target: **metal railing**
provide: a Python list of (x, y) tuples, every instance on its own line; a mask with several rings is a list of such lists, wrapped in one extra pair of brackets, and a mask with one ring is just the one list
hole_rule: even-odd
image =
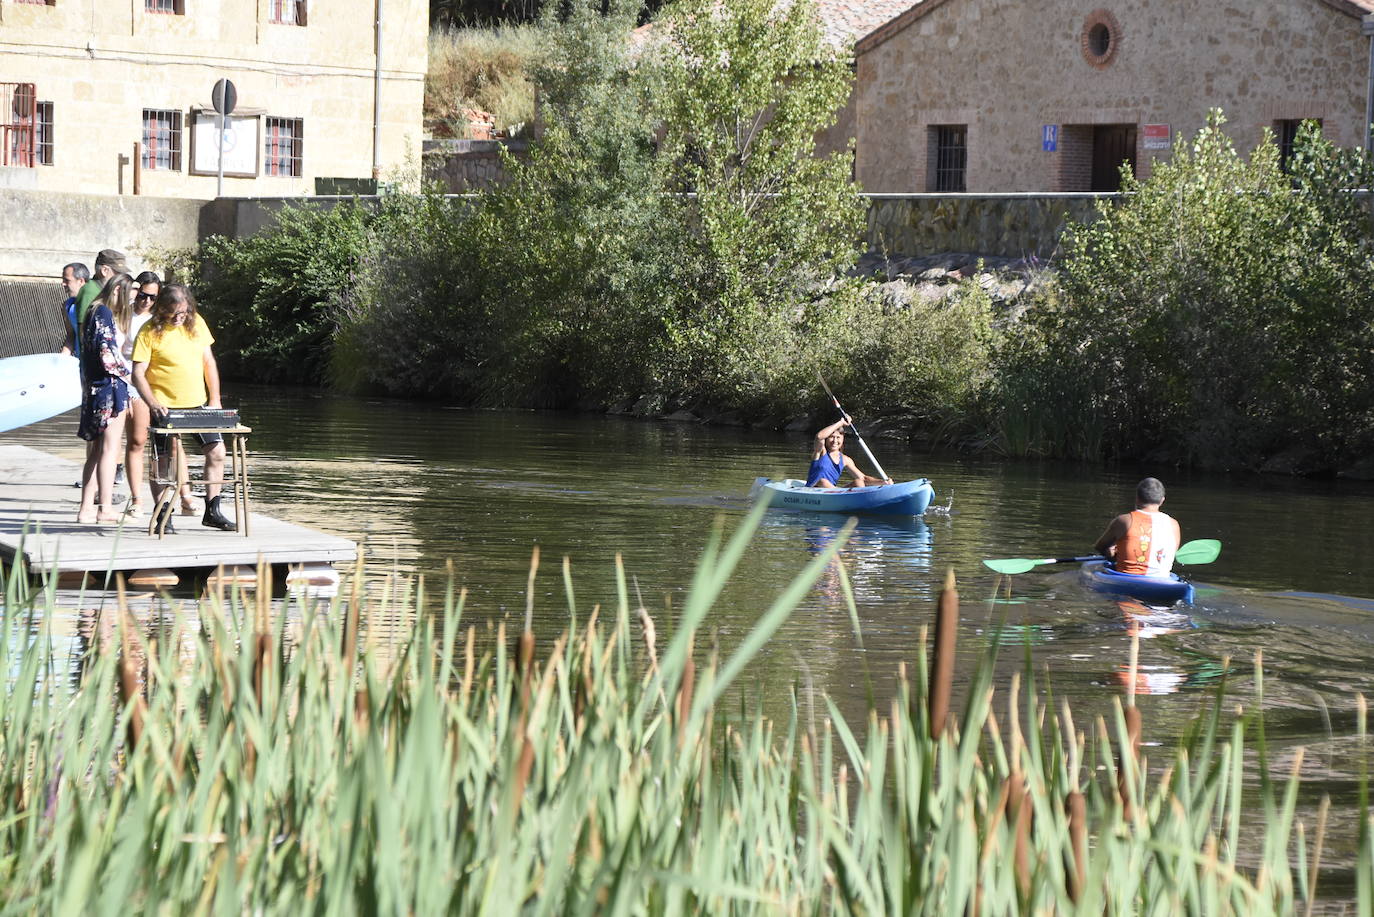
[(55, 351), (62, 345), (65, 338), (64, 312), (62, 306), (66, 294), (61, 285), (55, 282), (0, 281), (0, 314), (6, 318), (0, 325), (0, 358), (29, 354)]
[(37, 101), (35, 83), (12, 83), (0, 82), (0, 165), (7, 166), (33, 167), (37, 165)]

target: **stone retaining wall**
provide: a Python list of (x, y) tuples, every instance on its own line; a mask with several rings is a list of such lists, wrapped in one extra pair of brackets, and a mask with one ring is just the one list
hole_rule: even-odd
[(524, 156), (529, 144), (522, 140), (426, 140), (424, 144), (424, 176), (427, 181), (440, 183), (449, 193), (460, 194), (483, 190), (501, 184), (506, 177), (500, 154), (503, 147), (516, 156)]
[[(310, 196), (265, 198), (223, 198), (210, 202), (145, 196), (109, 196), (0, 188), (0, 278), (52, 279), (69, 260), (89, 263), (98, 249), (114, 247), (130, 253), (132, 265), (140, 265), (159, 251), (188, 248), (212, 233), (246, 238), (271, 224), (281, 206), (309, 203), (327, 206), (352, 197)], [(870, 252), (912, 256), (954, 251), (1014, 258), (1048, 259), (1053, 253), (1068, 216), (1090, 217), (1096, 196), (1087, 194), (1033, 195), (912, 195), (869, 195), (871, 203), (864, 242)], [(500, 164), (492, 142), (466, 141), (477, 149), (446, 159), (437, 174), (452, 187), (484, 187), (500, 179)], [(359, 197), (364, 202), (376, 201), (376, 197)]]
[(871, 195), (865, 242), (869, 252), (914, 255), (953, 251), (978, 253), (1013, 258), (1048, 260), (1055, 255), (1060, 237), (1068, 221), (1092, 219), (1098, 199), (1115, 195), (1079, 194), (886, 194)]

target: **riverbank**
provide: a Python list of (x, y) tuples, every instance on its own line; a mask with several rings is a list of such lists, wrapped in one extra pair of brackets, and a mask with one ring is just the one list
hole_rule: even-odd
[[(666, 164), (650, 152), (604, 149), (605, 136), (558, 134), (517, 167), (512, 183), (458, 205), (442, 196), (388, 195), (373, 209), (343, 205), (326, 212), (287, 208), (272, 229), (247, 240), (211, 240), (198, 265), (223, 372), (232, 377), (315, 384), (484, 407), (575, 408), (770, 428), (816, 423), (832, 410), (815, 380), (818, 369), (864, 423), (915, 442), (992, 455), (1142, 462), (1153, 466), (1365, 479), (1374, 475), (1374, 367), (1374, 235), (1364, 205), (1342, 189), (1374, 185), (1374, 162), (1303, 133), (1299, 170), (1283, 172), (1271, 145), (1242, 160), (1213, 114), (1209, 127), (1117, 199), (1100, 201), (1091, 220), (1070, 223), (1052, 265), (955, 253), (858, 257), (851, 249), (864, 208), (834, 161), (816, 162), (814, 182), (788, 174), (788, 195), (665, 193)], [(603, 175), (598, 149), (620, 170)]]

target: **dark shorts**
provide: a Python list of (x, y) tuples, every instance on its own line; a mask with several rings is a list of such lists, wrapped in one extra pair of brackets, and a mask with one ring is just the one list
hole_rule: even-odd
[(206, 433), (182, 434), (154, 434), (154, 447), (159, 455), (169, 454), (171, 435), (187, 435), (192, 436), (199, 441), (200, 445), (204, 448), (223, 441), (222, 434), (214, 432)]

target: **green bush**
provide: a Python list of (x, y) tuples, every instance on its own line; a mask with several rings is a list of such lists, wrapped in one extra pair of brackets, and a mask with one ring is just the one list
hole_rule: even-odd
[[(630, 41), (638, 6), (571, 3), (540, 22), (548, 43), (534, 71), (541, 93), (543, 131), (526, 158), (506, 161), (509, 182), (428, 225), (376, 236), (343, 315), (336, 378), (350, 385), (378, 385), (393, 391), (441, 393), (479, 404), (553, 406), (625, 404), (647, 395), (664, 406), (724, 407), (752, 414), (793, 411), (808, 373), (806, 324), (796, 321), (836, 269), (852, 261), (863, 212), (843, 158), (815, 158), (814, 139), (847, 91), (848, 68), (822, 49), (811, 6), (798, 5), (780, 13), (762, 0), (716, 8), (684, 3), (667, 11), (648, 46), (633, 54)], [(412, 330), (388, 340), (383, 331), (398, 318)], [(408, 276), (408, 289), (397, 292), (389, 277)]]
[(834, 376), (845, 380), (846, 389), (861, 393), (855, 404), (867, 413), (896, 412), (904, 415), (912, 427), (946, 438), (976, 431), (983, 402), (992, 383), (993, 305), (987, 294), (973, 281), (964, 281), (944, 300), (933, 302), (918, 301), (905, 308), (883, 308), (872, 295), (863, 300), (863, 307), (843, 319), (849, 331), (847, 345), (841, 353), (845, 366), (837, 367)]
[[(1121, 199), (1103, 206), (1099, 219), (1070, 233), (1058, 305), (1034, 311), (1025, 346), (1008, 352), (1002, 375), (1010, 427), (1026, 449), (1148, 458), (1223, 468), (1257, 467), (1279, 455), (1299, 470), (1319, 470), (1351, 460), (1371, 445), (1371, 332), (1368, 316), (1374, 313), (1374, 269), (1369, 218), (1346, 189), (1368, 183), (1371, 171), (1362, 156), (1337, 151), (1309, 127), (1298, 138), (1291, 174), (1281, 171), (1276, 147), (1268, 141), (1245, 160), (1222, 130), (1223, 117), (1215, 111), (1193, 141), (1179, 140), (1171, 160), (1157, 163), (1147, 182), (1126, 177)], [(1081, 421), (1093, 432), (1075, 442), (1043, 442)], [(1048, 412), (1029, 422), (1015, 411)]]
[(330, 301), (336, 341), (328, 368), (329, 381), (344, 391), (380, 391), (410, 397), (459, 396), (470, 391), (480, 363), (482, 326), (477, 316), (459, 311), (459, 306), (481, 301), (480, 294), (469, 292), (473, 284), (473, 241), (470, 226), (472, 204), (433, 193), (416, 195), (400, 194), (384, 196), (370, 222), (369, 231), (347, 278)]
[(318, 383), (325, 379), (333, 343), (335, 319), (331, 304), (349, 282), (368, 244), (369, 226), (374, 217), (357, 201), (345, 201), (331, 208), (289, 205), (281, 209), (273, 226), (242, 240), (213, 235), (202, 244), (201, 282), (195, 285), (208, 322), (217, 337), (216, 356), (225, 375), (265, 382)]

